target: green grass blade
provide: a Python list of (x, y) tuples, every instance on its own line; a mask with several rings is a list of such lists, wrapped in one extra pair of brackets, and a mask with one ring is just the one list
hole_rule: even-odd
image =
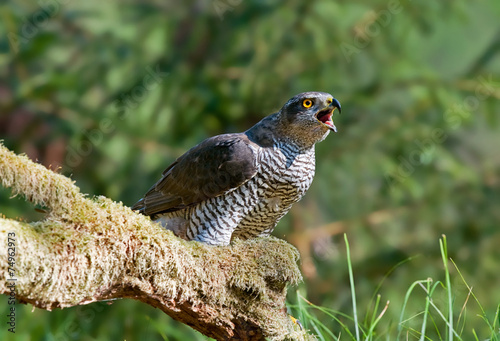
[(346, 246), (346, 250), (348, 266), (349, 277), (351, 288), (351, 292), (353, 308), (354, 322), (355, 326), (356, 338), (357, 341), (360, 341), (359, 327), (358, 323), (358, 319), (356, 303), (355, 287), (354, 282), (352, 267), (350, 256), (350, 250), (346, 232), (345, 234), (344, 232), (344, 237)]
[[(322, 312), (331, 318), (341, 326), (343, 330), (345, 330), (352, 340), (356, 340), (354, 335), (352, 334), (347, 325), (342, 322), (336, 315), (343, 317), (353, 322), (353, 318), (341, 312), (335, 311), (331, 309), (315, 305), (303, 297), (299, 295), (300, 299), (307, 303), (311, 308), (318, 310)], [(307, 312), (307, 307), (304, 307), (305, 311), (307, 315), (304, 318), (306, 322), (309, 319), (318, 320)]]
[(445, 277), (446, 289), (448, 296), (448, 340), (453, 341), (454, 328), (453, 327), (453, 307), (452, 300), (451, 283), (449, 271), (448, 266), (448, 258), (447, 245), (446, 236), (442, 234), (442, 239), (440, 239), (440, 248), (443, 262), (445, 270)]
[(414, 281), (407, 291), (404, 298), (403, 305), (401, 310), (400, 317), (398, 325), (398, 331), (397, 340), (401, 339), (400, 338), (403, 326), (404, 320), (403, 320), (406, 307), (409, 301), (410, 296), (417, 285), (421, 285), (423, 283), (427, 283), (431, 280), (429, 279), (425, 280)]
[[(372, 321), (371, 321), (369, 330), (367, 332), (367, 340), (372, 340), (375, 328), (382, 318), (387, 310), (389, 306), (389, 301), (387, 301), (385, 306), (377, 317)], [(377, 301), (377, 307), (378, 309), (378, 304), (380, 299), (380, 295), (379, 294), (379, 298)], [(376, 310), (373, 311), (376, 312)]]

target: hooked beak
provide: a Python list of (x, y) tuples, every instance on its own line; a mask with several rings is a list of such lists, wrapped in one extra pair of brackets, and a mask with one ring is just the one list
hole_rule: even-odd
[(329, 98), (327, 101), (328, 105), (327, 107), (317, 112), (316, 117), (316, 119), (326, 126), (331, 130), (332, 130), (337, 133), (337, 130), (332, 120), (333, 111), (337, 108), (340, 114), (341, 112), (341, 106), (338, 100), (334, 98)]

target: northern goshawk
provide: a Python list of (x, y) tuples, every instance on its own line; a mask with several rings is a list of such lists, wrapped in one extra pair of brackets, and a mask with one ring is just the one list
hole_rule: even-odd
[(278, 222), (305, 193), (311, 185), (315, 171), (315, 144), (325, 139), (331, 130), (337, 131), (331, 118), (335, 108), (341, 109), (340, 103), (328, 93), (318, 92), (306, 92), (294, 96), (277, 112), (268, 116), (248, 130), (242, 133), (225, 134), (208, 138), (181, 156), (163, 172), (163, 177), (131, 208), (158, 221), (177, 236), (189, 240), (194, 240), (213, 245), (228, 245), (233, 238), (245, 239), (270, 234)]

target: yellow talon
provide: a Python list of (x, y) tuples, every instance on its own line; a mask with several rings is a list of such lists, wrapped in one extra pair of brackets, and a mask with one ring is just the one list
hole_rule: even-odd
[(305, 330), (304, 329), (300, 321), (291, 315), (289, 315), (290, 318), (294, 324), (298, 325), (301, 330)]

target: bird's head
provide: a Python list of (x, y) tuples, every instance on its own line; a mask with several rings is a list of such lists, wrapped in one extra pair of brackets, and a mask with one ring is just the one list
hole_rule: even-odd
[(281, 108), (280, 112), (281, 118), (287, 125), (286, 129), (288, 134), (296, 140), (300, 139), (305, 144), (313, 144), (321, 141), (332, 131), (336, 132), (337, 130), (332, 120), (333, 111), (337, 108), (341, 113), (341, 106), (338, 100), (328, 93), (320, 92), (305, 92), (297, 95), (292, 98)]

